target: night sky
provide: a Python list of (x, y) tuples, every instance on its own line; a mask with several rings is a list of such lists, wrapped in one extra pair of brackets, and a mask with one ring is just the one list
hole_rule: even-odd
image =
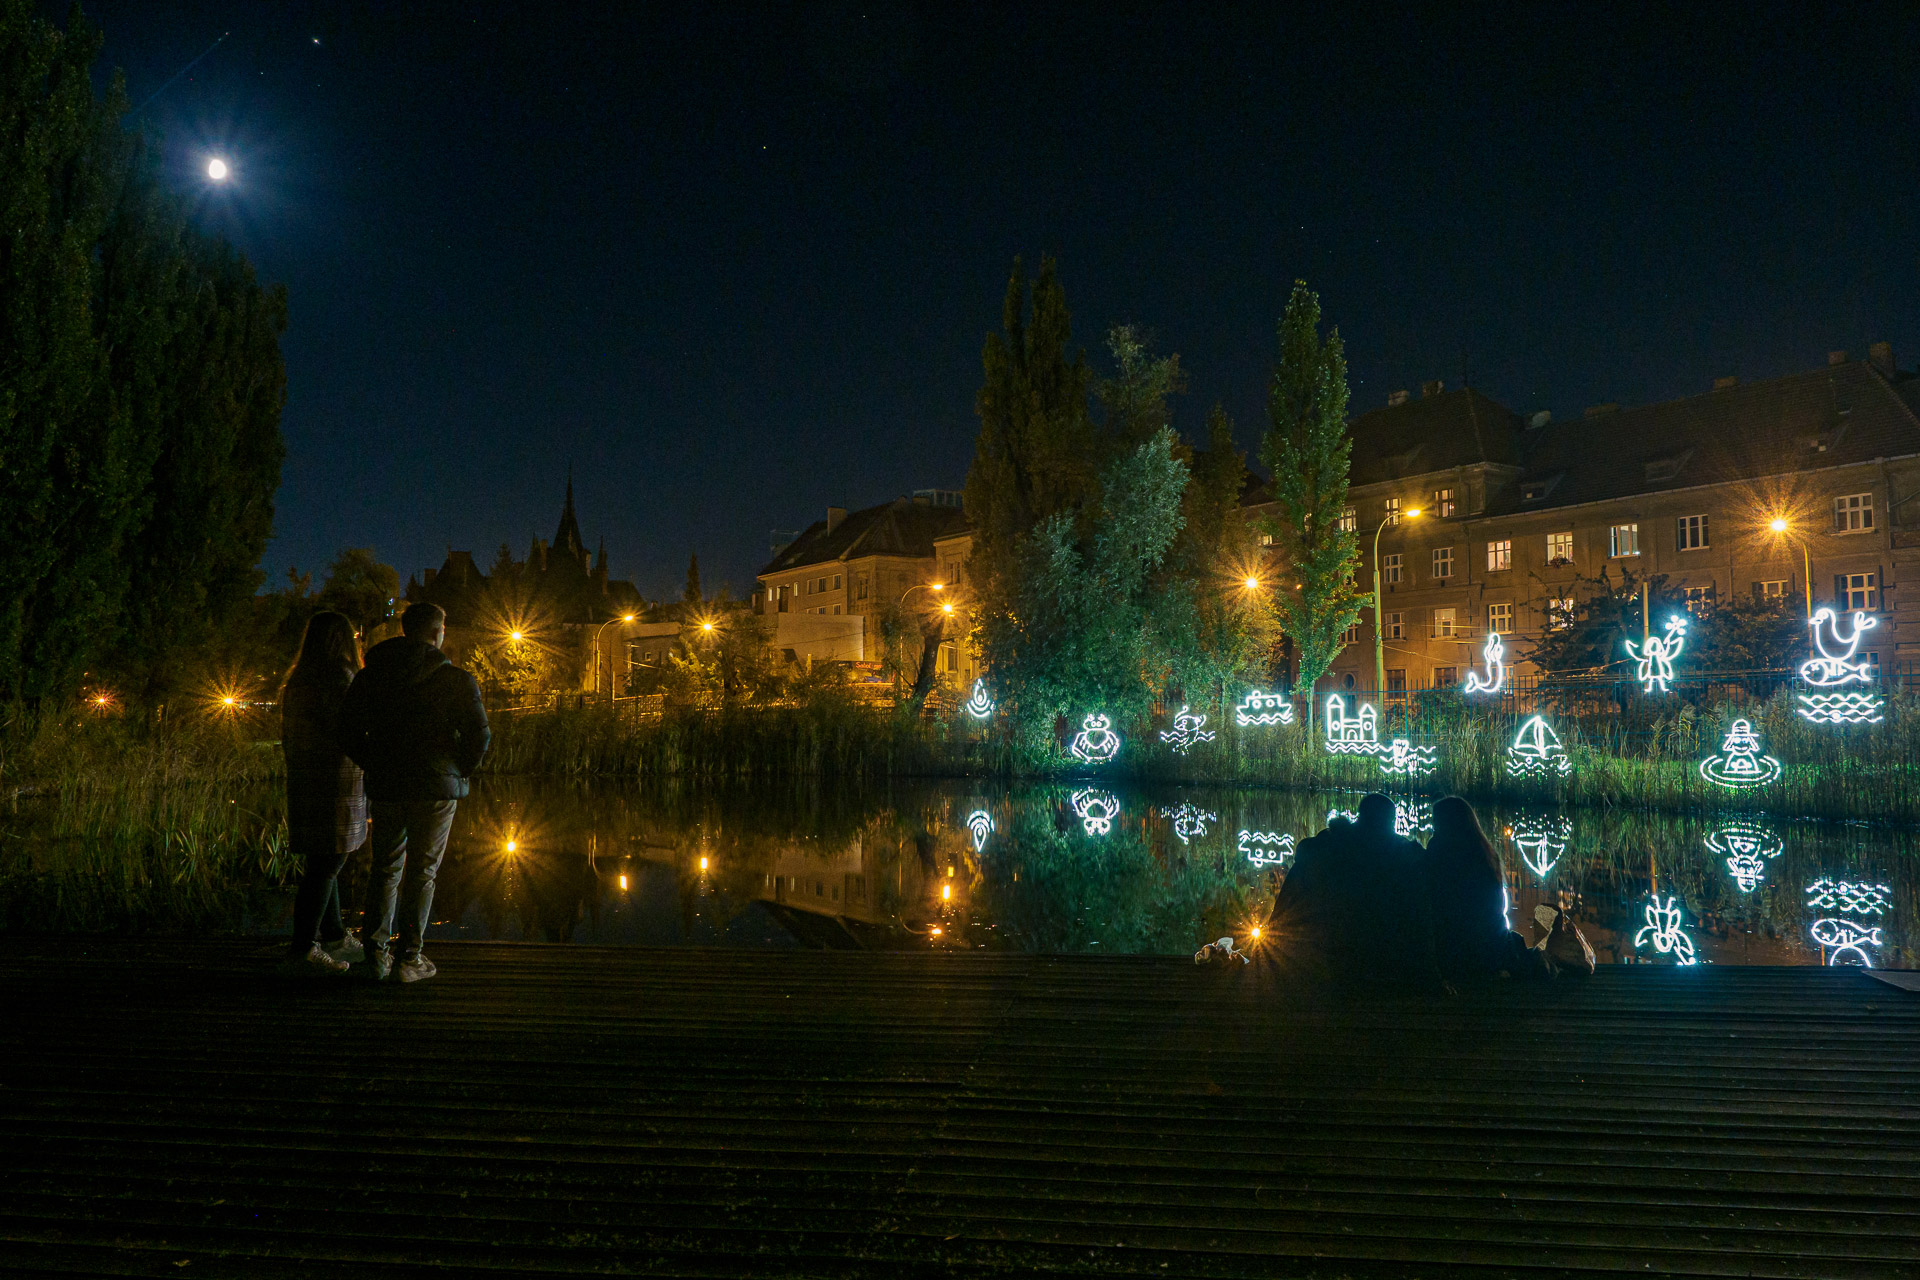
[[(1260, 432), (1275, 322), (1293, 278), (1305, 277), (1346, 339), (1356, 412), (1426, 379), (1469, 380), (1520, 412), (1666, 398), (1823, 364), (1827, 351), (1891, 339), (1903, 367), (1920, 357), (1920, 106), (1915, 70), (1920, 5), (1877, 9), (1447, 6), (1424, 17), (1395, 17), (1375, 6), (1249, 6), (1245, 16), (1196, 17), (1189, 6), (605, 5), (231, 5), (140, 2), (89, 5), (138, 105), (226, 30), (224, 43), (146, 106), (203, 218), (289, 289), (287, 461), (267, 570), (318, 569), (343, 545), (371, 545), (405, 576), (461, 547), (481, 557), (553, 534), (570, 460), (584, 529), (648, 595), (677, 594), (689, 550), (739, 593), (766, 557), (769, 532), (924, 487), (961, 486), (971, 454), (980, 357), (1014, 255), (1057, 254), (1080, 342), (1096, 355), (1108, 324), (1139, 322), (1190, 371), (1174, 424), (1196, 434), (1211, 402), (1225, 402), (1250, 447)], [(234, 181), (212, 190), (202, 174), (215, 153), (234, 165)]]

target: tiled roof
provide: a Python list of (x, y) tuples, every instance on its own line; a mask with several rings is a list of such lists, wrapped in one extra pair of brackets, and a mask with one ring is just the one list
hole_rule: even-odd
[(1498, 497), (1494, 512), (1547, 509), (1647, 493), (1756, 478), (1920, 453), (1920, 423), (1911, 404), (1867, 363), (1854, 361), (1805, 373), (1720, 389), (1702, 395), (1549, 424), (1525, 433), (1526, 470), (1521, 482)]
[(963, 509), (915, 502), (905, 498), (850, 513), (829, 532), (825, 521), (816, 521), (760, 571), (761, 576), (805, 566), (870, 555), (891, 555), (928, 558), (934, 556), (934, 539), (963, 529), (967, 523)]
[(1471, 387), (1422, 397), (1361, 414), (1350, 422), (1354, 440), (1350, 482), (1356, 486), (1385, 482), (1477, 463), (1517, 465), (1523, 422), (1514, 412)]

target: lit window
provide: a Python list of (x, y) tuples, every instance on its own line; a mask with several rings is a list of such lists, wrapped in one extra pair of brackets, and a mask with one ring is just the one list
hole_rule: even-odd
[(1872, 572), (1838, 575), (1842, 589), (1839, 593), (1846, 609), (1872, 611), (1877, 609), (1877, 574)]
[(1765, 600), (1783, 599), (1787, 595), (1788, 581), (1784, 580), (1770, 580), (1753, 582), (1753, 593), (1755, 598)]
[(1453, 569), (1453, 549), (1449, 547), (1433, 548), (1432, 557), (1432, 577), (1443, 579), (1451, 577)]
[(1456, 610), (1452, 607), (1442, 607), (1433, 609), (1430, 635), (1437, 638), (1453, 637), (1456, 633)]
[(1680, 550), (1702, 549), (1708, 547), (1708, 517), (1704, 515), (1679, 516), (1677, 523), (1676, 548)]
[(1259, 536), (1259, 545), (1263, 547), (1272, 547), (1275, 543), (1275, 539), (1273, 534), (1269, 533), (1261, 533)]
[(1871, 492), (1837, 497), (1834, 500), (1834, 532), (1840, 533), (1864, 532), (1872, 529), (1874, 524)]
[(1512, 632), (1513, 613), (1513, 605), (1507, 601), (1488, 604), (1488, 630), (1505, 635)]
[(1547, 561), (1550, 567), (1558, 567), (1571, 564), (1573, 560), (1573, 534), (1569, 532), (1547, 534), (1546, 549)]
[(1400, 553), (1391, 553), (1382, 557), (1381, 565), (1383, 581), (1389, 585), (1401, 583), (1402, 579), (1402, 557)]
[(1404, 639), (1404, 615), (1400, 612), (1390, 612), (1385, 615), (1386, 623), (1384, 638), (1396, 640)]
[(1610, 556), (1618, 558), (1640, 555), (1638, 543), (1638, 523), (1611, 525), (1610, 534)]
[(1512, 541), (1508, 539), (1489, 541), (1487, 545), (1487, 568), (1489, 572), (1510, 570), (1512, 566)]
[(1434, 670), (1433, 688), (1438, 689), (1444, 689), (1456, 686), (1458, 682), (1458, 671), (1456, 667), (1450, 666), (1437, 666)]
[(1356, 531), (1357, 525), (1357, 509), (1350, 506), (1344, 508), (1340, 516), (1339, 525), (1340, 530), (1350, 532)]
[(1402, 505), (1401, 499), (1395, 497), (1385, 499), (1384, 510), (1384, 517), (1387, 525), (1397, 527), (1401, 521)]
[(1710, 586), (1692, 586), (1684, 588), (1684, 603), (1687, 610), (1696, 616), (1704, 616), (1711, 612), (1714, 602), (1714, 587)]
[(1437, 518), (1444, 518), (1451, 517), (1455, 511), (1454, 492), (1451, 488), (1434, 489), (1431, 504), (1431, 514)]
[(1548, 626), (1551, 630), (1568, 629), (1573, 625), (1575, 614), (1575, 605), (1572, 597), (1556, 597), (1549, 599), (1547, 607)]

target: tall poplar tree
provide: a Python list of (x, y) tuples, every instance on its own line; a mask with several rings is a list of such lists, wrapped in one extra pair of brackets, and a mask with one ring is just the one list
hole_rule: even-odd
[(1297, 280), (1278, 329), (1279, 355), (1269, 395), (1269, 423), (1261, 458), (1272, 474), (1277, 517), (1267, 523), (1285, 567), (1283, 580), (1274, 584), (1272, 597), (1280, 630), (1293, 644), (1297, 664), (1296, 690), (1307, 695), (1310, 709), (1313, 686), (1341, 649), (1341, 635), (1357, 621), (1365, 596), (1354, 579), (1359, 559), (1358, 532), (1341, 527), (1349, 491), (1352, 440), (1346, 419), (1349, 394), (1342, 342), (1336, 329), (1321, 339), (1319, 299), (1303, 282)]

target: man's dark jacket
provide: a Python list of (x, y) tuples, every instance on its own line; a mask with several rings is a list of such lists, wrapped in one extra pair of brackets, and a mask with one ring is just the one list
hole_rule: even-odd
[(348, 691), (340, 712), (341, 747), (365, 772), (366, 795), (379, 802), (411, 802), (459, 799), (468, 795), (468, 777), (478, 768), (488, 747), (490, 732), (477, 684), (470, 674), (452, 664), (440, 650), (416, 638), (402, 636), (374, 646)]

